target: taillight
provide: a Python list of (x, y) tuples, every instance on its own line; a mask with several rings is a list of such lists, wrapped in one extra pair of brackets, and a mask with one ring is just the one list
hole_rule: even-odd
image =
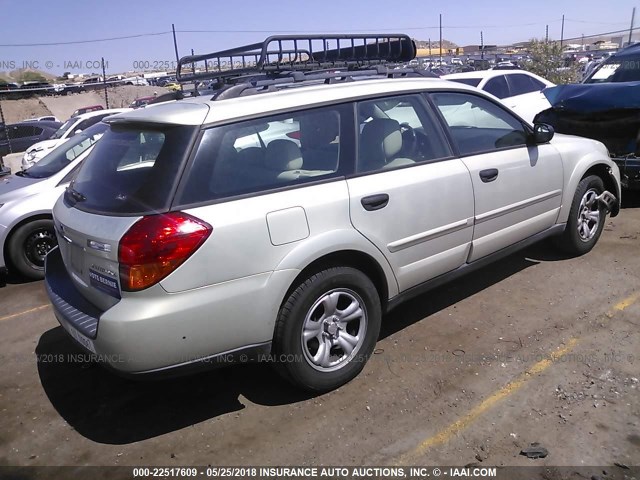
[(294, 131), (286, 134), (287, 137), (297, 140), (300, 140), (301, 136), (301, 135), (300, 131)]
[(176, 212), (142, 217), (126, 233), (120, 241), (119, 254), (121, 288), (125, 291), (135, 291), (144, 289), (157, 283), (171, 273), (199, 248), (212, 231), (212, 227), (205, 222), (183, 212)]

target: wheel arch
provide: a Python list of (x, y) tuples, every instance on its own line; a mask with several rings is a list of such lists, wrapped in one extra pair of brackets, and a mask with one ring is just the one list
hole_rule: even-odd
[(383, 269), (377, 261), (373, 257), (366, 253), (358, 250), (351, 250), (347, 249), (332, 252), (324, 255), (312, 261), (305, 267), (300, 272), (295, 278), (286, 292), (282, 302), (283, 304), (302, 281), (313, 274), (332, 267), (350, 267), (362, 271), (373, 283), (377, 291), (380, 298), (381, 306), (383, 312), (385, 312), (389, 297), (389, 287), (385, 273)]
[(579, 162), (573, 169), (565, 186), (561, 208), (558, 216), (557, 223), (566, 223), (568, 219), (574, 194), (580, 181), (586, 177), (592, 175), (596, 175), (602, 179), (606, 189), (615, 194), (618, 201), (611, 213), (611, 217), (615, 216), (619, 213), (621, 193), (619, 176), (617, 166), (613, 161), (609, 160), (605, 161), (601, 158), (595, 158), (591, 157), (590, 161), (586, 158)]
[(609, 166), (601, 163), (592, 166), (581, 176), (580, 180), (581, 180), (591, 175), (595, 175), (601, 178), (604, 184), (605, 188), (615, 194), (618, 201), (610, 213), (610, 217), (614, 217), (618, 215), (620, 209), (621, 197), (621, 192), (619, 183), (616, 180)]

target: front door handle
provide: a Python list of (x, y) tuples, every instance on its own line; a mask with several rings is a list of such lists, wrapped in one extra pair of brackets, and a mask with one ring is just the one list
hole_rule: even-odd
[(388, 204), (389, 200), (389, 194), (377, 194), (362, 198), (361, 203), (365, 210), (370, 211), (378, 210), (384, 208)]
[(499, 173), (498, 169), (494, 168), (490, 169), (488, 169), (480, 171), (479, 173), (480, 179), (481, 177), (482, 182), (487, 183), (491, 182), (497, 179)]

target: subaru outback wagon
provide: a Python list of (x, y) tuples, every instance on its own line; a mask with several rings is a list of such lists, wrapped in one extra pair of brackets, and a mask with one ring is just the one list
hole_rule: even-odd
[[(409, 78), (407, 71), (363, 66), (364, 61), (410, 61), (416, 50), (408, 36), (378, 41), (372, 54), (372, 36), (360, 36), (365, 47), (342, 47), (337, 36), (320, 37), (320, 51), (311, 51), (318, 37), (309, 37), (303, 58), (279, 64), (265, 58), (273, 49), (273, 39), (246, 48), (260, 58), (249, 81), (246, 69), (224, 71), (226, 85), (214, 96), (188, 98), (109, 117), (108, 128), (53, 211), (59, 246), (46, 257), (46, 287), (59, 323), (79, 344), (117, 372), (134, 376), (170, 373), (232, 359), (256, 359), (260, 354), (274, 360), (278, 370), (298, 387), (324, 392), (346, 383), (360, 372), (378, 340), (382, 314), (406, 299), (543, 238), (556, 235), (561, 248), (578, 255), (591, 251), (603, 229), (606, 214), (617, 215), (620, 195), (619, 171), (600, 142), (555, 134), (546, 125), (531, 126), (491, 96), (466, 85), (430, 78)], [(181, 65), (226, 55), (222, 53), (182, 58)], [(290, 37), (276, 37), (282, 50)], [(326, 68), (343, 62), (349, 69)], [(201, 74), (182, 74), (185, 82)]]

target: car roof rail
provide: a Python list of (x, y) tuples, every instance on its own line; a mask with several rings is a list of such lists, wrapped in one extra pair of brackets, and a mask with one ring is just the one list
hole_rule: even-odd
[(378, 64), (407, 62), (415, 58), (417, 50), (414, 42), (407, 34), (316, 34), (312, 35), (273, 35), (261, 42), (246, 45), (226, 50), (199, 55), (184, 56), (179, 60), (176, 71), (177, 82), (183, 83), (206, 80), (216, 80), (219, 85), (238, 83), (243, 76), (260, 74), (276, 76), (282, 72), (304, 72), (339, 68), (344, 69), (357, 69)]
[(407, 67), (397, 69), (383, 65), (376, 65), (375, 68), (339, 71), (334, 70), (306, 72), (283, 72), (276, 76), (270, 75), (250, 75), (237, 78), (235, 84), (223, 84), (201, 90), (183, 88), (183, 95), (179, 99), (198, 96), (211, 96), (210, 100), (214, 101), (276, 91), (283, 88), (292, 87), (304, 82), (331, 84), (350, 82), (361, 79), (388, 78), (439, 78), (434, 73), (422, 69)]

